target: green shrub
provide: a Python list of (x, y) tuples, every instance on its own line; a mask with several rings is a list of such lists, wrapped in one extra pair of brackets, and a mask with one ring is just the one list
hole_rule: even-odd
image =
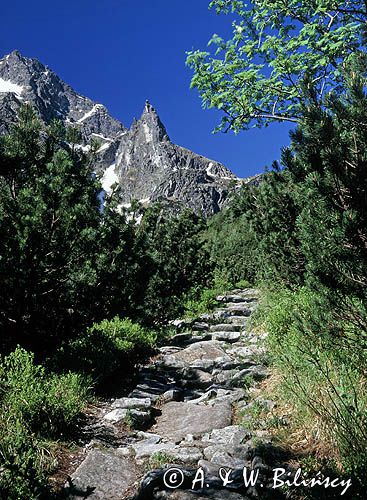
[(52, 465), (46, 439), (55, 437), (59, 439), (63, 434), (72, 430), (77, 418), (88, 399), (88, 380), (80, 375), (71, 373), (60, 375), (47, 372), (43, 366), (35, 364), (34, 355), (19, 347), (15, 351), (3, 359), (0, 364), (0, 498), (14, 500), (50, 498), (47, 482), (47, 475)]
[[(269, 332), (268, 343), (273, 362), (282, 376), (282, 383), (278, 394), (296, 408), (299, 421), (316, 435), (318, 440), (327, 442), (341, 459), (345, 470), (362, 479), (367, 463), (367, 433), (366, 429), (367, 413), (367, 393), (364, 370), (367, 360), (366, 352), (355, 342), (360, 331), (347, 317), (343, 319), (342, 304), (335, 311), (322, 294), (304, 287), (296, 292), (285, 290), (269, 294), (266, 303), (266, 326)], [(349, 312), (358, 304), (349, 303), (347, 307)]]
[(212, 289), (203, 289), (198, 296), (193, 294), (186, 299), (184, 307), (185, 307), (185, 317), (195, 317), (201, 314), (205, 313), (214, 309), (218, 303), (216, 299), (217, 291)]
[(233, 197), (228, 207), (225, 208), (208, 220), (208, 226), (205, 234), (206, 238), (206, 247), (210, 257), (211, 261), (215, 263), (215, 270), (220, 273), (228, 281), (234, 283), (241, 280), (248, 280), (251, 282), (256, 279), (261, 262), (259, 258), (260, 251), (256, 235), (252, 229), (251, 225), (244, 213), (245, 207), (238, 208), (238, 205), (244, 200), (248, 201), (251, 197), (251, 191), (246, 187), (241, 190), (241, 196), (238, 195)]
[(66, 362), (76, 370), (90, 374), (99, 382), (103, 381), (120, 369), (133, 365), (144, 355), (155, 347), (156, 340), (156, 334), (153, 332), (128, 319), (122, 319), (116, 317), (111, 320), (104, 320), (87, 329), (87, 331), (69, 344), (63, 351)]
[(0, 498), (11, 500), (35, 500), (41, 498), (47, 498), (46, 494), (47, 490), (47, 471), (50, 467), (50, 462), (45, 451), (33, 434), (28, 431), (24, 423), (17, 419), (4, 418), (7, 416), (3, 414), (0, 419)]
[(221, 276), (216, 276), (212, 288), (197, 288), (193, 289), (188, 293), (184, 302), (185, 317), (193, 318), (210, 311), (214, 309), (218, 304), (216, 297), (232, 288), (232, 284)]
[(247, 288), (251, 288), (253, 285), (247, 280), (240, 280), (235, 283), (235, 287), (238, 288), (243, 289)]
[(70, 373), (61, 375), (48, 374), (43, 366), (34, 364), (34, 355), (19, 347), (15, 351), (5, 358), (0, 366), (0, 376), (3, 395), (1, 403), (1, 413), (10, 415), (19, 420), (25, 422), (30, 430), (44, 437), (58, 436), (68, 430), (75, 421), (88, 400), (88, 381), (79, 374)]

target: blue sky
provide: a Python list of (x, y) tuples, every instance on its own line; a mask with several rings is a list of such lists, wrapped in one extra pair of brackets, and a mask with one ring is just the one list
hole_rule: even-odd
[(149, 99), (158, 112), (172, 140), (177, 143), (205, 156), (222, 162), (240, 176), (245, 177), (260, 172), (275, 159), (279, 158), (280, 148), (289, 143), (288, 133), (289, 125), (276, 124), (262, 130), (256, 129), (238, 134), (212, 134), (213, 127), (220, 121), (220, 112), (203, 110), (197, 92), (189, 89), (191, 71), (185, 67), (185, 52), (193, 48), (204, 49), (212, 34), (217, 33), (225, 38), (231, 35), (230, 18), (208, 10), (209, 0), (67, 0), (60, 2), (14, 0), (3, 4), (1, 9), (0, 56), (4, 55), (17, 48), (23, 55), (37, 58), (52, 69), (78, 92), (104, 104), (114, 116), (130, 127), (133, 118), (141, 115), (145, 99)]

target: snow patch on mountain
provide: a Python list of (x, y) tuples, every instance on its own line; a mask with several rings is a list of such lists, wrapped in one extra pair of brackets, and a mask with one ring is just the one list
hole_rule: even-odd
[(9, 92), (14, 93), (19, 97), (21, 97), (21, 95), (24, 89), (23, 87), (10, 81), (0, 78), (0, 93), (7, 93)]
[(111, 145), (111, 143), (110, 142), (103, 144), (97, 151), (97, 153), (100, 153), (104, 151), (110, 147)]
[(206, 169), (206, 175), (214, 179), (217, 178), (228, 180), (234, 180), (232, 179), (240, 180), (240, 179), (234, 176), (232, 176), (230, 177), (225, 175), (213, 173), (212, 170), (212, 169), (214, 166), (213, 162), (210, 162), (207, 168)]
[(112, 189), (114, 185), (118, 183), (119, 181), (118, 177), (115, 171), (115, 164), (111, 164), (105, 171), (101, 179), (101, 182), (103, 190), (109, 195), (112, 193), (113, 189)]
[(78, 120), (77, 119), (77, 123), (81, 123), (83, 122), (90, 117), (100, 110), (104, 108), (104, 106), (100, 104), (95, 104), (92, 109), (83, 116), (83, 117)]
[(143, 123), (143, 127), (145, 136), (147, 143), (152, 142), (153, 142), (153, 135), (151, 130), (149, 126), (145, 123)]
[(100, 134), (93, 132), (91, 135), (94, 137), (96, 137), (104, 140), (107, 141), (113, 142), (114, 140), (114, 139), (107, 137), (106, 137), (101, 134)]

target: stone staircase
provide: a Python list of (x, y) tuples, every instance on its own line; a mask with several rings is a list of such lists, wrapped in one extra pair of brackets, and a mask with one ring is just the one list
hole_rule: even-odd
[[(204, 314), (192, 321), (181, 320), (174, 322), (179, 331), (166, 346), (160, 348), (158, 357), (148, 365), (141, 368), (135, 388), (126, 397), (114, 400), (103, 408), (99, 417), (99, 433), (85, 446), (85, 458), (72, 475), (69, 484), (65, 490), (67, 498), (76, 500), (82, 498), (112, 500), (131, 498), (138, 500), (158, 499), (197, 500), (203, 498), (236, 500), (242, 498), (284, 498), (279, 492), (271, 489), (270, 465), (264, 463), (264, 448), (273, 446), (263, 431), (251, 431), (236, 421), (238, 413), (246, 414), (246, 408), (250, 409), (249, 392), (256, 392), (256, 385), (267, 377), (267, 369), (261, 361), (265, 352), (263, 344), (265, 335), (249, 331), (249, 318), (258, 305), (258, 292), (252, 288), (232, 292), (216, 298), (220, 304), (212, 313)], [(122, 439), (108, 442), (97, 437), (105, 432), (117, 436), (122, 425), (127, 422), (135, 429)], [(243, 476), (243, 468), (256, 470), (259, 475), (254, 486), (245, 486)], [(195, 484), (195, 491), (191, 490), (198, 475), (204, 474), (206, 480), (202, 485), (199, 480)], [(169, 485), (173, 467), (176, 471), (176, 484)], [(228, 484), (224, 485), (225, 468), (228, 472)]]

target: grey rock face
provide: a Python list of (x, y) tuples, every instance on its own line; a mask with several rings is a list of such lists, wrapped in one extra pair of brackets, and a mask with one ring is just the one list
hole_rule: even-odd
[(134, 449), (136, 458), (139, 459), (151, 456), (158, 453), (165, 453), (167, 454), (171, 452), (175, 449), (175, 443), (159, 443), (153, 442), (149, 439), (140, 441), (132, 445), (133, 450)]
[(210, 160), (172, 143), (154, 108), (147, 102), (141, 117), (121, 139), (120, 146), (117, 153), (116, 170), (118, 177), (125, 180), (121, 185), (119, 195), (122, 203), (127, 204), (134, 198), (144, 202), (166, 200), (176, 206), (187, 206), (208, 215), (218, 212), (225, 202), (227, 198), (231, 183), (236, 184), (238, 180), (233, 173), (219, 163)]
[(225, 427), (231, 424), (231, 405), (228, 403), (220, 403), (217, 405), (209, 407), (205, 405), (192, 405), (185, 403), (171, 402), (162, 407), (162, 415), (158, 417), (155, 432), (160, 435), (175, 442), (179, 442), (183, 440), (188, 433), (197, 436), (206, 433), (216, 427)]
[[(76, 93), (70, 86), (65, 83), (51, 70), (35, 59), (23, 57), (17, 50), (0, 60), (0, 96), (8, 101), (11, 94), (14, 104), (14, 108), (22, 103), (28, 102), (34, 106), (40, 117), (45, 123), (49, 123), (52, 119), (57, 118), (61, 120), (67, 125), (77, 127), (81, 132), (84, 145), (93, 138), (101, 139), (102, 144), (112, 143), (125, 129), (119, 121), (111, 117), (104, 106)], [(14, 117), (7, 112), (3, 113), (3, 106), (1, 106), (0, 121), (14, 121)], [(6, 107), (9, 108), (9, 101)]]
[(214, 444), (229, 444), (233, 445), (242, 444), (244, 440), (249, 438), (250, 436), (249, 432), (243, 427), (239, 425), (233, 425), (220, 429), (214, 429), (208, 434), (203, 437), (203, 441)]
[(135, 409), (146, 410), (150, 409), (152, 403), (150, 399), (148, 398), (141, 399), (137, 398), (122, 398), (115, 400), (112, 405), (112, 408), (129, 409)]
[(48, 123), (55, 118), (60, 119), (65, 125), (77, 128), (81, 134), (81, 148), (87, 152), (92, 139), (100, 141), (94, 166), (94, 170), (100, 174), (103, 187), (107, 194), (114, 193), (118, 198), (121, 207), (128, 206), (134, 200), (138, 200), (144, 205), (161, 200), (176, 212), (186, 207), (208, 216), (218, 212), (227, 201), (229, 193), (243, 182), (224, 166), (172, 143), (158, 115), (150, 103), (146, 102), (141, 118), (135, 121), (129, 130), (109, 114), (104, 106), (78, 94), (52, 71), (37, 60), (23, 57), (17, 50), (0, 60), (0, 135), (9, 131), (9, 125), (16, 120), (17, 110), (21, 104), (27, 102), (33, 105), (43, 122)]
[(0, 93), (0, 134), (4, 134), (9, 132), (9, 125), (15, 122), (17, 117), (17, 110), (20, 104), (19, 100), (15, 94), (7, 92)]
[(88, 497), (92, 500), (103, 500), (108, 499), (113, 500), (117, 500), (121, 498), (121, 492), (124, 491), (136, 481), (137, 477), (134, 461), (130, 458), (126, 457), (118, 457), (114, 452), (96, 450), (92, 450), (84, 461), (78, 468), (72, 476), (72, 487), (70, 487), (68, 498), (71, 500), (75, 500)]

